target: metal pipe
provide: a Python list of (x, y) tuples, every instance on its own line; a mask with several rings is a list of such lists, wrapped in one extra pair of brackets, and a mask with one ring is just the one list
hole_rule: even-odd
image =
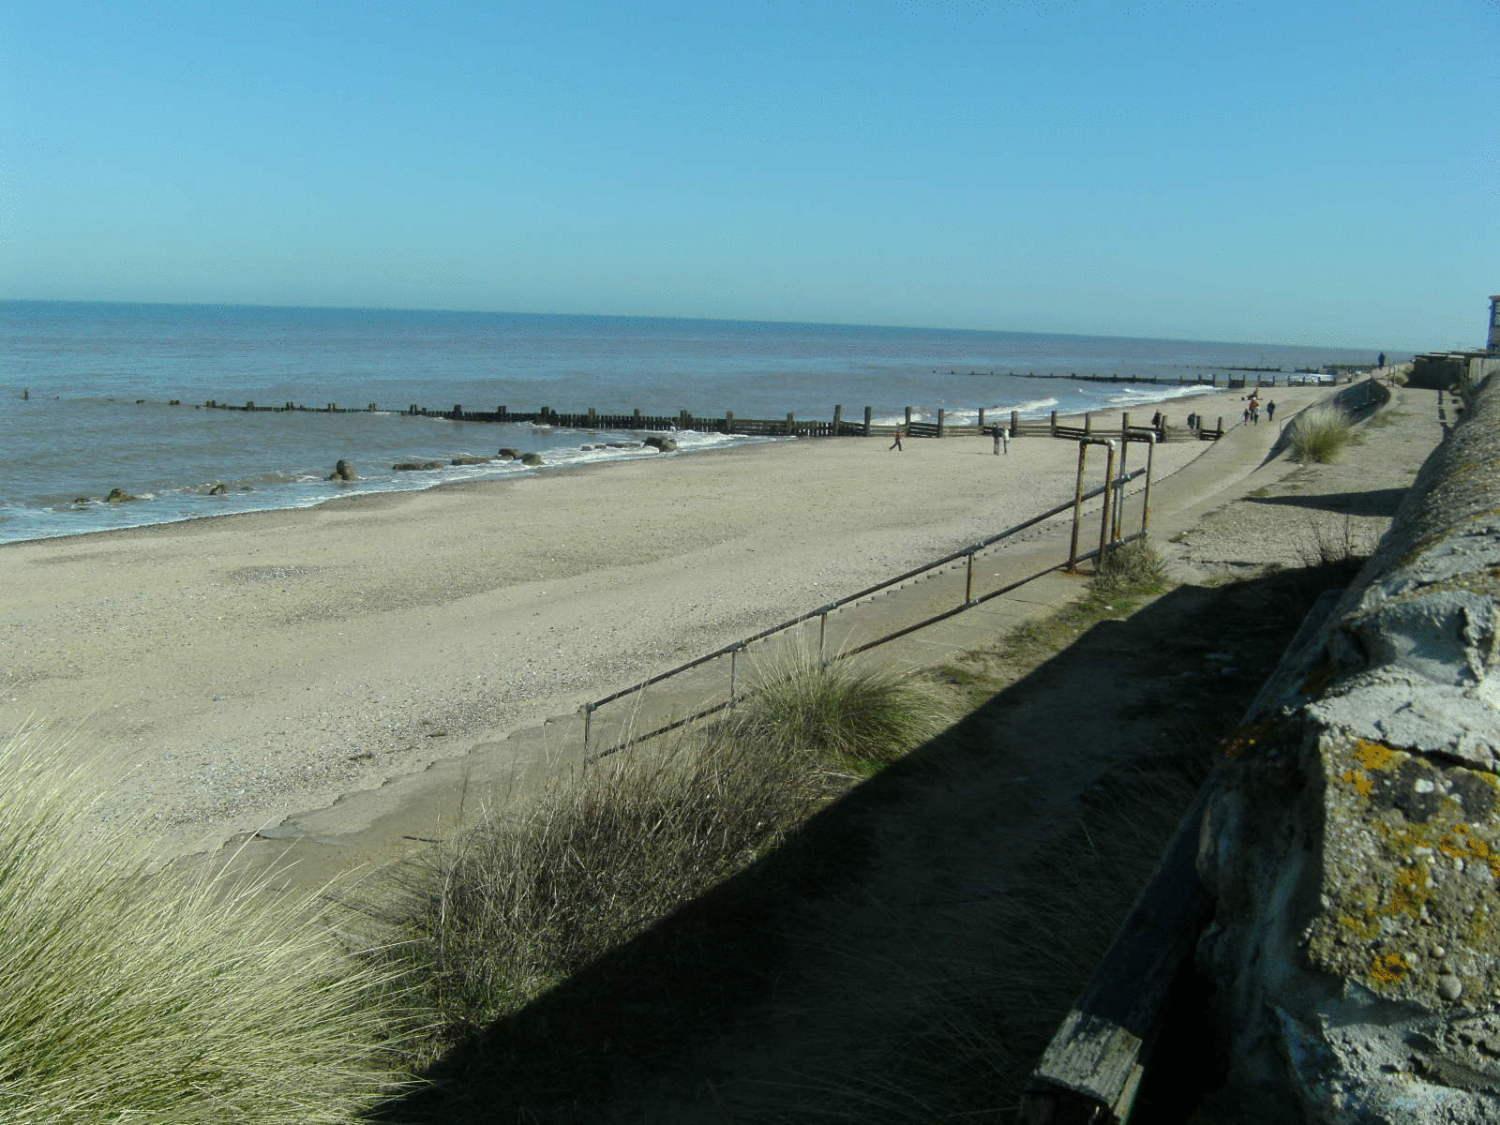
[(973, 601), (974, 559), (974, 553), (972, 550), (967, 557), (966, 584), (964, 602), (965, 606), (972, 605)]
[(586, 755), (590, 748), (591, 726), (594, 709), (594, 704), (586, 703), (584, 709), (584, 723), (583, 746)]
[[(1121, 527), (1124, 516), (1124, 501), (1125, 491), (1124, 482), (1120, 481), (1116, 486), (1112, 516), (1110, 538), (1112, 543), (1118, 541), (1121, 535)], [(1126, 471), (1126, 463), (1130, 442), (1127, 428), (1122, 429), (1122, 442), (1119, 465), (1119, 473), (1123, 477)]]
[(1104, 491), (1104, 500), (1101, 513), (1100, 542), (1098, 560), (1096, 564), (1096, 573), (1103, 567), (1110, 540), (1109, 535), (1113, 509), (1115, 462), (1116, 451), (1114, 441), (1105, 442), (1107, 449), (1107, 455)]
[(1076, 571), (1082, 505), (1083, 497), (1087, 450), (1089, 442), (1080, 441), (1077, 474), (1073, 507), (1072, 526), (1069, 553), (1066, 568), (1069, 573)]
[(1141, 529), (1143, 534), (1149, 531), (1151, 486), (1153, 477), (1154, 452), (1157, 442), (1157, 436), (1153, 434), (1148, 445), (1147, 462), (1144, 489)]

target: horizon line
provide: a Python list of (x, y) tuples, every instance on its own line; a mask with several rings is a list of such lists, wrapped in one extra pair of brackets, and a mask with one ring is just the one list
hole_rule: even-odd
[(770, 325), (777, 326), (864, 329), (910, 332), (947, 332), (992, 335), (1036, 336), (1060, 336), (1087, 339), (1111, 339), (1156, 342), (1217, 344), (1244, 347), (1316, 348), (1325, 350), (1383, 352), (1379, 347), (1255, 340), (1226, 340), (1184, 336), (1139, 336), (1072, 331), (1060, 332), (998, 328), (946, 327), (904, 324), (880, 324), (850, 321), (781, 320), (671, 314), (549, 312), (503, 309), (324, 304), (306, 305), (227, 301), (152, 301), (88, 298), (37, 298), (0, 296), (0, 304), (102, 305), (206, 309), (216, 308), (297, 311), (412, 313), (479, 316), (525, 316), (545, 318), (577, 317), (602, 320), (652, 320), (700, 323)]

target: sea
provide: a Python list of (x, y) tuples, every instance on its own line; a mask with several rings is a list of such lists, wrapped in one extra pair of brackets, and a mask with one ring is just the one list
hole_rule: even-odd
[[(417, 418), (400, 413), (411, 403), (440, 408), (629, 412), (770, 418), (831, 418), (836, 403), (853, 420), (869, 405), (878, 421), (932, 418), (941, 407), (953, 421), (971, 421), (979, 408), (1032, 416), (1145, 406), (1195, 391), (1176, 379), (1253, 368), (1284, 370), (1372, 362), (1374, 353), (1304, 346), (896, 327), (480, 312), (0, 301), (0, 544), (259, 510), (308, 507), (349, 494), (427, 489), (450, 481), (502, 478), (608, 460), (663, 456), (647, 449), (609, 447), (640, 435)], [(509, 462), (397, 473), (393, 463), (493, 454), (502, 446), (543, 455), (540, 469)], [(250, 413), (202, 409), (210, 401), (379, 407), (362, 413)], [(1170, 387), (1027, 378), (1025, 374), (1152, 374), (1173, 381)], [(687, 432), (675, 434), (682, 457), (762, 439)], [(326, 479), (339, 458), (352, 463), (360, 478), (349, 484)], [(104, 501), (116, 487), (139, 499), (124, 504)]]

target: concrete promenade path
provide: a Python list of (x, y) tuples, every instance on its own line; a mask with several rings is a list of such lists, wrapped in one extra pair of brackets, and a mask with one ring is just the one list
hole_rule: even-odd
[[(299, 814), (224, 846), (234, 868), (253, 871), (277, 867), (276, 885), (321, 886), (332, 878), (365, 871), (449, 837), (485, 810), (536, 790), (548, 778), (585, 760), (583, 716), (568, 714), (525, 729), (377, 788), (350, 793), (333, 805)], [(972, 586), (977, 597), (1020, 582), (1014, 589), (872, 650), (866, 658), (912, 670), (941, 664), (957, 654), (990, 644), (1020, 624), (1051, 613), (1085, 595), (1088, 576), (1056, 570), (1067, 557), (1071, 520), (1065, 513), (976, 556)], [(1157, 541), (1187, 533), (1207, 512), (1253, 490), (1264, 489), (1299, 469), (1277, 448), (1281, 431), (1297, 412), (1351, 388), (1311, 387), (1279, 389), (1276, 424), (1236, 425), (1189, 464), (1152, 485), (1150, 530)], [(963, 604), (968, 579), (963, 561), (830, 615), (825, 626), (815, 619), (740, 656), (735, 673), (741, 686), (754, 674), (755, 663), (796, 644), (833, 653), (903, 628)], [(644, 730), (728, 696), (729, 660), (722, 658), (652, 689), (643, 699), (615, 703), (595, 714), (590, 735), (591, 753), (623, 741), (629, 729)], [(1100, 510), (1098, 499), (1085, 506), (1080, 551), (1098, 547)], [(1138, 484), (1126, 496), (1124, 531), (1133, 534), (1140, 526), (1142, 494)], [(1103, 481), (1104, 451), (1095, 449), (1090, 456), (1088, 488)], [(1128, 468), (1140, 468), (1144, 446), (1132, 443)]]

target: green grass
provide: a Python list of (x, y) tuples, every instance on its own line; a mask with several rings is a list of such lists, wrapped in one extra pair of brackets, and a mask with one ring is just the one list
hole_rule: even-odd
[(95, 1125), (106, 1122), (194, 1125), (223, 1122), (325, 1125), (353, 1121), (393, 1083), (401, 1013), (389, 973), (350, 958), (331, 930), (327, 904), (318, 896), (275, 900), (264, 884), (154, 867), (128, 828), (100, 828), (79, 770), (65, 770), (48, 746), (25, 736), (0, 749), (0, 1121), (7, 1125)]
[(1335, 405), (1321, 405), (1303, 412), (1294, 421), (1288, 438), (1293, 458), (1302, 463), (1329, 463), (1335, 460), (1344, 447), (1350, 443), (1353, 433), (1349, 416)]
[(810, 652), (793, 648), (755, 669), (753, 689), (724, 725), (736, 740), (773, 749), (776, 753), (811, 752), (827, 760), (889, 763), (940, 731), (948, 718), (947, 704), (924, 682), (859, 659), (839, 659), (823, 664)]

